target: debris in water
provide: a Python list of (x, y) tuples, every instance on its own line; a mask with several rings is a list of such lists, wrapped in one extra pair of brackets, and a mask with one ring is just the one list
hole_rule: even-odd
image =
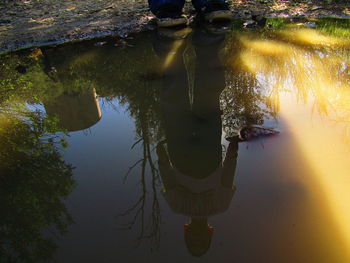
[(39, 48), (34, 49), (30, 54), (29, 57), (34, 59), (38, 59), (38, 57), (43, 55), (42, 50)]
[(245, 141), (258, 138), (265, 137), (273, 136), (279, 134), (279, 131), (275, 129), (271, 128), (268, 128), (254, 125), (252, 126), (243, 127), (240, 131), (239, 134), (239, 138), (243, 141)]

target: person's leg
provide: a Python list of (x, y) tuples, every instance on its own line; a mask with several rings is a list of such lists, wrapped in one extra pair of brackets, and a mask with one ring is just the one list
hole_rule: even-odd
[(192, 0), (192, 4), (194, 8), (198, 11), (202, 10), (200, 9), (202, 8), (207, 4), (209, 0)]
[(185, 0), (148, 0), (149, 6), (150, 9), (152, 13), (158, 17), (161, 17), (165, 15), (160, 13), (168, 13), (166, 12), (173, 13), (179, 15), (181, 15), (183, 6), (184, 6), (185, 2)]
[(219, 7), (220, 9), (224, 8), (226, 9), (228, 8), (228, 4), (227, 4), (226, 0), (192, 0), (192, 4), (193, 6), (197, 11), (201, 11), (201, 9), (208, 6), (209, 5), (216, 4), (218, 9)]

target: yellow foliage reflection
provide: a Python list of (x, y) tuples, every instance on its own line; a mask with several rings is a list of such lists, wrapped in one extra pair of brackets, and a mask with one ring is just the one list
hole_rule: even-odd
[[(256, 75), (260, 82), (270, 94), (271, 103), (278, 103), (279, 93), (288, 90), (297, 96), (299, 100), (306, 102), (309, 96), (312, 100), (315, 108), (320, 112), (325, 113), (334, 120), (344, 122), (350, 121), (350, 105), (348, 102), (350, 98), (350, 77), (348, 73), (350, 64), (349, 60), (346, 56), (346, 49), (330, 50), (322, 49), (329, 45), (332, 41), (336, 43), (343, 40), (336, 41), (330, 37), (329, 41), (325, 41), (325, 45), (319, 48), (302, 47), (290, 44), (282, 40), (257, 40), (246, 36), (239, 39), (243, 47), (238, 58), (242, 66)], [(310, 40), (314, 40), (314, 35), (320, 33), (314, 33), (310, 35)], [(297, 34), (295, 29), (292, 34)], [(321, 38), (327, 39), (326, 35)]]
[[(302, 180), (318, 206), (321, 206), (326, 216), (331, 216), (338, 230), (339, 240), (329, 241), (342, 243), (350, 250), (350, 138), (349, 125), (350, 117), (350, 40), (324, 35), (313, 29), (297, 28), (271, 33), (263, 39), (247, 34), (236, 38), (236, 45), (239, 45), (239, 51), (228, 61), (234, 69), (238, 67), (253, 74), (268, 97), (266, 104), (271, 108), (279, 112), (280, 119), (286, 124), (302, 156), (313, 172), (307, 177)], [(349, 253), (342, 255), (346, 263), (350, 258)]]

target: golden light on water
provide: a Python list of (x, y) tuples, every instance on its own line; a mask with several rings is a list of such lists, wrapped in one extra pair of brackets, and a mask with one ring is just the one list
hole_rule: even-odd
[(185, 41), (183, 40), (177, 40), (175, 41), (174, 41), (173, 45), (170, 51), (167, 55), (164, 61), (163, 68), (164, 70), (168, 68), (172, 63), (177, 55), (177, 51), (179, 50), (182, 45), (184, 45)]
[(176, 30), (176, 31), (170, 29), (163, 28), (159, 29), (159, 34), (165, 36), (165, 37), (170, 39), (174, 39), (172, 46), (170, 50), (164, 60), (163, 69), (164, 70), (168, 68), (173, 62), (176, 57), (178, 56), (178, 52), (182, 46), (183, 47), (186, 43), (186, 39), (185, 41), (186, 36), (192, 32), (192, 28), (187, 27), (180, 30)]
[[(311, 105), (301, 106), (291, 96), (291, 94), (284, 93), (281, 98), (281, 109), (280, 114), (282, 119), (287, 122), (287, 126), (295, 141), (303, 159), (311, 169), (310, 178), (304, 178), (302, 183), (306, 185), (314, 200), (319, 206), (323, 206), (323, 211), (333, 219), (337, 229), (341, 236), (340, 238), (346, 245), (350, 252), (350, 225), (349, 221), (350, 215), (350, 161), (350, 144), (343, 135), (345, 125), (335, 125), (330, 119), (311, 113)], [(347, 258), (350, 256), (348, 252)]]
[(315, 30), (306, 28), (301, 28), (303, 29), (299, 29), (284, 31), (280, 31), (280, 35), (285, 39), (293, 43), (311, 46), (325, 46), (334, 47), (345, 46), (349, 46), (349, 42), (343, 39), (337, 38), (338, 37), (327, 36), (322, 34)]
[(280, 120), (284, 122), (296, 145), (295, 147), (300, 151), (301, 158), (305, 161), (312, 172), (305, 178), (300, 177), (301, 182), (308, 190), (316, 206), (322, 207), (325, 217), (330, 217), (334, 223), (338, 238), (329, 242), (340, 242), (347, 248), (341, 256), (345, 262), (350, 262), (350, 218), (350, 75), (349, 51), (350, 41), (324, 35), (312, 29), (295, 29), (291, 31), (280, 31), (271, 39), (261, 40), (248, 35), (239, 38), (241, 49), (234, 59), (234, 66), (240, 65), (245, 70), (253, 74), (264, 89), (267, 96), (266, 105), (277, 109)]

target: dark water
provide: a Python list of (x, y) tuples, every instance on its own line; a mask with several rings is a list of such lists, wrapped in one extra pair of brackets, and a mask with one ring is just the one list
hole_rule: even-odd
[(326, 20), (285, 24), (278, 20), (270, 20), (270, 26), (254, 30), (238, 30), (234, 23), (226, 31), (200, 26), (177, 31), (161, 31), (144, 33), (122, 41), (112, 38), (25, 51), (1, 56), (0, 181), (1, 185), (0, 262), (228, 262), (251, 263), (291, 262), (312, 263), (345, 263), (350, 261), (350, 202), (349, 125), (350, 115), (349, 36), (349, 21)]

